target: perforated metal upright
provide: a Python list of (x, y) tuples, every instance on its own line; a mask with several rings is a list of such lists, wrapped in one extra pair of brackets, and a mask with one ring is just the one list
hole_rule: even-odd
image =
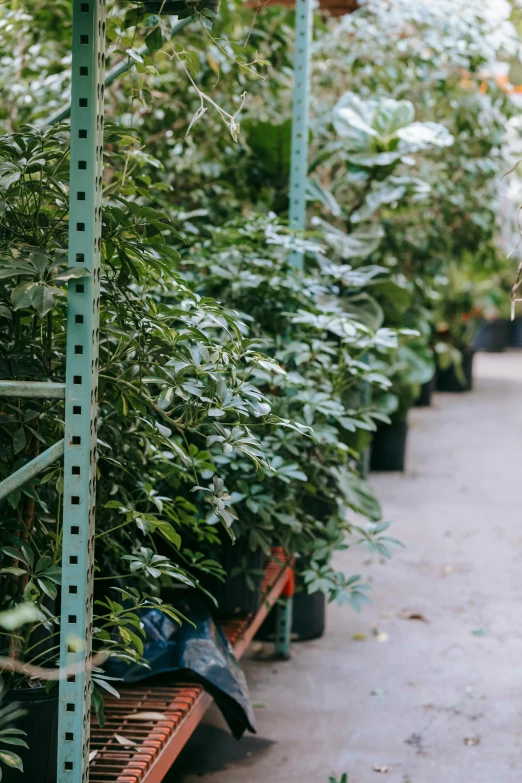
[(78, 665), (79, 671), (60, 681), (58, 755), (57, 783), (87, 783), (88, 775), (91, 676), (88, 665), (91, 657), (93, 597), (96, 447), (97, 428), (101, 226), (102, 222), (102, 186), (105, 22), (105, 0), (73, 0), (73, 8), (69, 244), (69, 266), (84, 269), (89, 275), (69, 282), (68, 302), (65, 413), (62, 586), (60, 666)]
[[(289, 211), (289, 220), (291, 228), (301, 231), (306, 228), (306, 202), (308, 159), (309, 116), (310, 72), (312, 33), (312, 0), (296, 0), (295, 21), (294, 89), (293, 94), (293, 107)], [(300, 270), (303, 266), (303, 253), (294, 250), (289, 261)]]

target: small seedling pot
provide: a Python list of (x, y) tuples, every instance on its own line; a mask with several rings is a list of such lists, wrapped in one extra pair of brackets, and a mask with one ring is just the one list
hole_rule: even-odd
[(27, 712), (13, 723), (13, 727), (24, 731), (26, 736), (19, 735), (28, 745), (28, 749), (14, 745), (11, 749), (21, 757), (23, 765), (23, 775), (20, 771), (2, 764), (2, 783), (56, 783), (57, 773), (58, 711), (58, 688), (56, 684), (50, 693), (47, 693), (45, 686), (12, 690), (8, 689), (3, 692), (2, 706), (15, 703)]
[(371, 449), (370, 470), (379, 472), (384, 471), (388, 472), (395, 471), (401, 472), (405, 470), (407, 437), (408, 431), (408, 423), (405, 421), (394, 424), (387, 424), (379, 426), (374, 436)]

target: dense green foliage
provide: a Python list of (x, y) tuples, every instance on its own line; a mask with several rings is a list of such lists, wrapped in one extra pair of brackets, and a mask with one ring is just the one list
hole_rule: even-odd
[[(504, 270), (496, 240), (496, 179), (502, 170), (503, 128), (512, 108), (486, 69), (498, 55), (481, 14), (468, 7), (459, 20), (421, 0), (373, 0), (340, 21), (318, 21), (312, 88), (314, 93), (308, 192), (310, 232), (298, 237), (286, 228), (290, 152), (292, 12), (276, 5), (256, 11), (229, 0), (216, 20), (211, 12), (198, 13), (183, 33), (171, 39), (169, 18), (147, 15), (131, 4), (109, 4), (107, 66), (127, 59), (133, 67), (107, 90), (102, 261), (96, 568), (96, 644), (138, 660), (143, 650), (138, 610), (153, 603), (181, 622), (175, 606), (161, 603), (162, 590), (178, 582), (208, 593), (209, 578), (223, 579), (222, 542), (238, 537), (267, 554), (277, 544), (299, 558), (301, 582), (359, 610), (369, 589), (358, 574), (338, 572), (333, 553), (358, 543), (387, 558), (393, 545), (377, 499), (360, 473), (361, 454), (378, 425), (405, 420), (422, 384), (432, 378), (436, 362), (459, 361), (477, 315), (498, 315), (503, 300)], [(80, 273), (67, 268), (68, 125), (46, 126), (44, 119), (65, 102), (69, 85), (71, 10), (69, 0), (49, 4), (36, 0), (29, 10), (10, 0), (0, 15), (0, 379), (64, 380), (67, 283)], [(1, 503), (0, 611), (32, 603), (38, 622), (1, 633), (0, 652), (39, 663), (56, 660), (56, 647), (34, 642), (43, 626), (57, 637), (63, 473), (58, 464)], [(62, 404), (10, 399), (0, 409), (0, 480), (63, 436)], [(299, 274), (288, 262), (296, 246), (305, 252), (305, 270)], [(25, 677), (5, 674), (6, 685), (23, 686)]]

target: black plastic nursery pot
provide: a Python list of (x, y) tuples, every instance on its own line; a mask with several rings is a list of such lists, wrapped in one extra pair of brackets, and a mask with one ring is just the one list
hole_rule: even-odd
[(326, 613), (326, 594), (320, 591), (309, 594), (306, 590), (302, 590), (295, 593), (293, 602), (292, 613), (292, 637), (297, 641), (303, 641), (319, 638), (325, 633)]
[(522, 348), (522, 317), (517, 317), (510, 323), (510, 337), (509, 344), (511, 347)]
[(507, 319), (497, 319), (490, 321), (483, 320), (479, 325), (472, 343), (474, 350), (494, 353), (504, 351), (509, 344), (511, 328), (511, 322)]
[(408, 426), (407, 420), (399, 423), (379, 426), (374, 435), (371, 452), (370, 465), (370, 470), (378, 472), (405, 471), (406, 453)]
[(261, 549), (251, 550), (246, 540), (238, 539), (233, 545), (231, 541), (225, 541), (222, 548), (220, 561), (227, 575), (225, 583), (214, 578), (208, 588), (219, 604), (217, 612), (218, 616), (244, 615), (257, 611), (261, 601), (261, 589), (263, 566), (263, 554)]
[[(326, 609), (326, 595), (320, 591), (308, 594), (304, 588), (294, 593), (292, 612), (292, 641), (305, 641), (319, 638), (325, 633)], [(265, 620), (256, 635), (256, 639), (263, 641), (273, 641), (275, 637), (275, 610), (273, 610)]]
[(44, 686), (4, 691), (2, 695), (2, 706), (15, 703), (27, 712), (15, 721), (13, 727), (23, 730), (27, 736), (19, 735), (29, 745), (28, 749), (16, 746), (2, 746), (2, 749), (11, 749), (19, 755), (23, 764), (23, 773), (2, 763), (2, 783), (56, 783), (57, 769), (58, 707), (58, 688), (56, 684), (49, 694)]
[(431, 405), (432, 395), (435, 390), (436, 384), (436, 374), (435, 372), (431, 380), (423, 384), (422, 384), (420, 393), (417, 399), (414, 404), (417, 407), (428, 407)]
[(458, 376), (454, 365), (446, 369), (439, 369), (437, 375), (436, 390), (440, 392), (461, 392), (470, 391), (473, 386), (473, 365), (474, 351), (469, 350), (462, 353), (462, 363), (461, 367), (464, 378), (463, 379)]

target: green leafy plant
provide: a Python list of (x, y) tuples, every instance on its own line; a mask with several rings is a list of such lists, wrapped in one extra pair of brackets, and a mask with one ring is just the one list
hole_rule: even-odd
[[(215, 528), (205, 521), (206, 492), (201, 482), (214, 476), (213, 512), (226, 529), (230, 527), (230, 516), (209, 447), (217, 443), (221, 452), (239, 453), (260, 473), (270, 465), (258, 437), (249, 430), (249, 420), (262, 425), (271, 412), (263, 392), (251, 383), (243, 387), (239, 367), (279, 372), (278, 363), (255, 348), (238, 316), (209, 297), (203, 297), (191, 291), (173, 267), (180, 256), (165, 239), (175, 231), (164, 214), (114, 193), (103, 214), (104, 227), (100, 364), (97, 529), (95, 580), (100, 598), (95, 601), (94, 645), (128, 660), (141, 660), (143, 645), (139, 610), (154, 606), (181, 622), (181, 615), (159, 598), (160, 585), (182, 584), (197, 588), (200, 573), (220, 573), (219, 564), (202, 554), (200, 544), (216, 540)], [(67, 130), (59, 127), (13, 134), (0, 140), (0, 170), (12, 172), (2, 180), (2, 196), (9, 205), (0, 216), (1, 377), (18, 380), (63, 381), (65, 364), (66, 289), (61, 286), (77, 274), (66, 268), (67, 206)], [(58, 463), (37, 479), (10, 494), (3, 503), (4, 522), (0, 542), (1, 609), (9, 612), (24, 602), (34, 605), (38, 619), (21, 632), (11, 628), (0, 631), (2, 653), (31, 664), (50, 663), (56, 659), (58, 630), (57, 588), (61, 575), (63, 469)], [(0, 416), (1, 474), (2, 478), (63, 436), (63, 412), (59, 401), (29, 401), (10, 398)], [(95, 672), (93, 702), (102, 720), (101, 688), (113, 688), (100, 673)], [(109, 125), (113, 160), (118, 161), (118, 142), (127, 143), (129, 133)], [(126, 583), (125, 604), (108, 597), (101, 574), (111, 574), (109, 588), (121, 590)], [(3, 675), (7, 687), (24, 687), (25, 675), (7, 670)], [(270, 416), (270, 431), (278, 430), (278, 418)]]
[[(252, 549), (260, 547), (268, 554), (272, 545), (279, 545), (300, 558), (299, 570), (309, 590), (324, 589), (332, 600), (347, 601), (358, 610), (364, 600), (366, 588), (360, 581), (334, 571), (331, 562), (334, 551), (345, 548), (350, 538), (371, 546), (378, 540), (380, 528), (371, 525), (381, 520), (381, 510), (368, 485), (357, 475), (358, 450), (351, 444), (357, 432), (372, 433), (380, 421), (389, 421), (376, 404), (364, 404), (361, 392), (364, 382), (387, 390), (391, 382), (363, 359), (373, 350), (388, 351), (390, 338), (397, 336), (388, 329), (374, 332), (350, 311), (349, 301), (339, 297), (339, 281), (343, 274), (348, 293), (350, 268), (330, 264), (318, 242), (302, 241), (309, 253), (305, 277), (299, 277), (289, 263), (289, 250), (295, 238), (274, 219), (252, 218), (215, 230), (201, 229), (197, 234), (184, 237), (193, 247), (182, 250), (185, 279), (202, 295), (212, 295), (234, 309), (239, 307), (242, 319), (251, 324), (252, 334), (276, 362), (276, 368), (265, 362), (253, 367), (241, 377), (245, 394), (251, 382), (261, 389), (273, 413), (266, 423), (283, 424), (285, 429), (266, 429), (259, 438), (270, 463), (261, 483), (242, 456), (224, 451), (212, 458), (219, 466), (235, 517), (232, 523), (236, 535), (246, 537)], [(347, 519), (348, 508), (372, 520), (364, 530)], [(366, 275), (364, 267), (358, 275), (358, 296)], [(218, 521), (212, 511), (208, 521)]]
[[(19, 718), (25, 715), (25, 710), (15, 703), (9, 703), (4, 706), (2, 704), (2, 694), (0, 690), (0, 762), (23, 773), (23, 763), (18, 753), (11, 748), (14, 747), (21, 747), (28, 748), (26, 741), (21, 738), (25, 736), (25, 732), (14, 725)], [(2, 778), (2, 768), (0, 765), (0, 781)]]

